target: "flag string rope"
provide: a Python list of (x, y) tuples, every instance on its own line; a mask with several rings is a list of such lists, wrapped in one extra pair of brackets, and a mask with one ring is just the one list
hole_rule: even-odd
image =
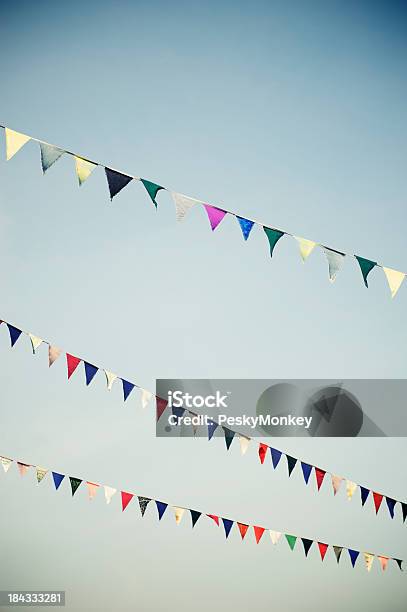
[[(157, 507), (158, 517), (160, 522), (169, 505), (174, 510), (176, 525), (180, 524), (186, 509), (190, 512), (192, 525), (192, 529), (202, 515), (209, 518), (219, 527), (221, 519), (227, 540), (234, 524), (238, 526), (243, 541), (249, 528), (253, 527), (256, 543), (259, 544), (264, 532), (268, 531), (273, 544), (277, 544), (283, 534), (291, 550), (294, 550), (297, 540), (301, 538), (306, 558), (314, 542), (318, 547), (320, 555), (323, 562), (329, 546), (333, 548), (338, 564), (343, 550), (348, 550), (353, 569), (361, 552), (348, 547), (329, 544), (289, 533), (281, 532), (264, 527), (243, 522), (183, 506), (178, 506), (153, 498), (140, 495), (136, 493), (120, 490), (122, 511), (123, 513), (134, 497), (138, 498), (141, 514), (143, 518), (150, 502), (154, 501)], [(35, 470), (38, 485), (43, 481), (47, 474), (51, 471), (54, 487), (57, 491), (67, 475), (55, 471), (0, 455), (0, 461), (6, 474), (15, 461), (22, 478), (32, 466)], [(99, 488), (104, 488), (106, 502), (109, 504), (119, 489), (110, 486), (104, 485), (76, 477), (68, 476), (73, 497), (82, 483), (86, 483), (90, 501), (95, 497)], [(404, 560), (375, 553), (363, 552), (366, 568), (370, 572), (375, 556), (379, 561), (384, 572), (390, 559), (395, 561), (402, 572)]]
[[(331, 477), (334, 495), (338, 492), (343, 481), (346, 481), (346, 491), (348, 499), (352, 499), (357, 487), (360, 491), (361, 503), (363, 508), (371, 492), (375, 509), (377, 515), (383, 500), (385, 497), (390, 519), (394, 519), (396, 507), (400, 503), (404, 523), (407, 517), (407, 503), (377, 492), (359, 484), (290, 455), (276, 448), (261, 442), (258, 445), (258, 454), (261, 465), (269, 455), (274, 469), (278, 466), (283, 455), (286, 457), (289, 478), (300, 461), (305, 485), (308, 485), (312, 471), (314, 470), (318, 493), (326, 475)], [(102, 367), (96, 366), (86, 360), (65, 352), (67, 364), (68, 381), (82, 361), (84, 365), (86, 386), (90, 384), (99, 370), (105, 373), (107, 384), (107, 389), (111, 390), (116, 379), (122, 381), (123, 399), (125, 402), (135, 387), (141, 391), (141, 400), (143, 409), (154, 396), (156, 400), (156, 417), (157, 423), (167, 408), (168, 402), (164, 399), (136, 384), (125, 379)], [(4, 322), (9, 331), (11, 347), (15, 345), (22, 333), (29, 337), (34, 355), (42, 344), (46, 344), (48, 348), (49, 368), (63, 352), (60, 348), (41, 338), (31, 333), (18, 328), (4, 320), (0, 320), (0, 326)], [(226, 447), (228, 451), (235, 436), (239, 438), (242, 456), (246, 453), (250, 442), (254, 440), (248, 436), (220, 425), (214, 419), (210, 419), (208, 426), (208, 438), (210, 442), (218, 426), (223, 428)], [(185, 412), (194, 417), (199, 416), (196, 412), (182, 408), (173, 408), (173, 414), (178, 417), (182, 416)]]
[(86, 180), (97, 166), (104, 168), (108, 184), (111, 200), (127, 185), (133, 180), (141, 181), (156, 208), (159, 208), (156, 198), (159, 191), (164, 190), (171, 194), (175, 203), (177, 220), (182, 221), (185, 217), (190, 208), (198, 204), (205, 207), (213, 232), (228, 213), (238, 220), (244, 239), (248, 239), (254, 225), (262, 227), (268, 239), (271, 257), (278, 241), (285, 235), (292, 237), (297, 240), (303, 262), (307, 259), (316, 246), (320, 247), (324, 252), (328, 261), (330, 282), (334, 282), (337, 274), (341, 267), (345, 256), (356, 258), (360, 268), (365, 286), (368, 287), (368, 276), (375, 267), (382, 268), (388, 282), (392, 298), (396, 295), (405, 278), (406, 273), (387, 267), (375, 261), (356, 255), (337, 250), (309, 239), (303, 238), (284, 230), (276, 229), (256, 220), (243, 217), (231, 210), (206, 203), (202, 200), (179, 193), (138, 176), (129, 174), (83, 156), (33, 137), (20, 133), (0, 124), (5, 131), (6, 137), (6, 154), (7, 160), (11, 159), (28, 141), (32, 140), (40, 145), (42, 166), (44, 174), (64, 153), (72, 156), (75, 160), (77, 174), (80, 186)]

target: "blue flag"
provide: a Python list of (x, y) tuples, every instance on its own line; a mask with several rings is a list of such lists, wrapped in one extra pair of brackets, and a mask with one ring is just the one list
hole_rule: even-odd
[(65, 476), (61, 474), (54, 472), (52, 472), (52, 474), (56, 490), (58, 490), (59, 487), (63, 480)]
[(19, 338), (22, 332), (22, 331), (15, 327), (7, 323), (7, 325), (9, 332), (11, 344), (11, 347), (13, 347)]
[(135, 385), (132, 383), (123, 379), (121, 379), (122, 381), (123, 392), (124, 400), (125, 401), (134, 388)]
[(165, 512), (168, 506), (168, 504), (160, 501), (155, 500), (158, 512), (159, 519), (160, 521)]
[(386, 497), (386, 500), (391, 518), (393, 519), (394, 517), (394, 510), (395, 508), (396, 500), (392, 499), (393, 498)]
[(281, 458), (282, 454), (282, 452), (278, 450), (271, 447), (270, 448), (271, 455), (272, 459), (272, 463), (275, 470)]
[(222, 518), (222, 520), (224, 527), (226, 538), (228, 538), (230, 532), (234, 522), (233, 520)]
[(200, 517), (202, 513), (198, 511), (190, 509), (191, 518), (192, 522), (192, 528), (193, 528)]
[(123, 174), (106, 167), (105, 166), (105, 171), (109, 189), (110, 195), (110, 199), (112, 200), (114, 196), (118, 194), (132, 179), (132, 177)]
[(306, 463), (302, 462), (301, 461), (301, 465), (305, 482), (307, 485), (309, 480), (312, 470), (312, 466)]
[(99, 369), (95, 366), (85, 361), (84, 361), (86, 384), (88, 386), (94, 377), (98, 370)]
[(225, 439), (226, 447), (228, 451), (235, 435), (235, 432), (227, 428), (223, 427)]
[(352, 565), (353, 568), (360, 553), (357, 551), (350, 549), (348, 549), (349, 554)]
[(250, 220), (238, 216), (236, 217), (240, 225), (244, 239), (245, 240), (247, 240), (254, 224), (254, 222)]
[(297, 462), (297, 458), (291, 457), (293, 456), (286, 455), (288, 468), (288, 473), (290, 477), (291, 475), (291, 474), (295, 467)]
[(369, 495), (370, 491), (370, 490), (362, 486), (360, 486), (360, 489), (362, 506), (364, 506), (365, 503)]
[(210, 420), (208, 423), (208, 441), (210, 441), (213, 436), (214, 433), (218, 426), (218, 424), (213, 421)]

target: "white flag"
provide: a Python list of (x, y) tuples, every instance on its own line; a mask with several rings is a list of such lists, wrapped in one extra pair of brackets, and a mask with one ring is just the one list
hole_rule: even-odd
[(198, 203), (200, 203), (200, 201), (190, 197), (174, 192), (172, 192), (172, 196), (175, 204), (176, 210), (176, 217), (177, 221), (182, 221), (185, 217), (190, 208), (191, 208)]
[(322, 248), (326, 255), (328, 261), (329, 269), (329, 279), (332, 284), (335, 280), (337, 274), (340, 269), (342, 264), (345, 257), (345, 254), (336, 251), (323, 246)]

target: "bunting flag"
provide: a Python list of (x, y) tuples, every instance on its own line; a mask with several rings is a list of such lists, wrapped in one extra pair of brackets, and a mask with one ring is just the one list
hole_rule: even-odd
[(256, 542), (258, 544), (265, 530), (265, 528), (257, 526), (253, 526)]
[(364, 558), (366, 566), (367, 571), (370, 572), (371, 570), (374, 559), (374, 555), (369, 553), (364, 553)]
[(76, 172), (78, 180), (80, 187), (84, 183), (93, 171), (98, 165), (78, 156), (74, 156)]
[(399, 567), (400, 571), (404, 571), (402, 567), (403, 561), (399, 559), (393, 558), (395, 560)]
[(240, 446), (242, 457), (247, 451), (249, 446), (250, 440), (251, 439), (241, 434), (238, 434), (238, 435)]
[(192, 524), (192, 528), (194, 528), (195, 525), (199, 519), (202, 513), (198, 511), (190, 509), (191, 520)]
[[(301, 465), (305, 482), (307, 485), (309, 480), (312, 470), (312, 466), (306, 463), (302, 462), (301, 461)], [(318, 487), (318, 491), (320, 487), (320, 485), (319, 484)]]
[(349, 480), (347, 480), (346, 487), (346, 491), (349, 502), (350, 501), (357, 487), (356, 483), (353, 482)]
[(21, 476), (23, 477), (31, 466), (30, 465), (19, 462), (17, 462), (17, 465)]
[(4, 457), (0, 457), (0, 460), (5, 473), (7, 473), (13, 461), (14, 460)]
[(105, 485), (104, 488), (106, 503), (109, 505), (113, 497), (117, 491), (117, 489)]
[(96, 374), (98, 370), (99, 369), (95, 366), (85, 361), (84, 363), (85, 371), (86, 385), (88, 386), (91, 382)]
[(88, 491), (88, 496), (90, 501), (93, 500), (96, 495), (97, 491), (99, 487), (99, 484), (87, 481), (86, 483)]
[(339, 546), (333, 546), (334, 551), (337, 561), (338, 565), (339, 564), (340, 558), (342, 553), (343, 547)]
[(348, 549), (349, 554), (352, 565), (352, 567), (355, 567), (355, 564), (360, 553), (359, 552), (351, 549)]
[(56, 472), (52, 472), (53, 479), (56, 491), (58, 489), (62, 482), (65, 477), (65, 475), (60, 474)]
[(144, 516), (146, 510), (148, 505), (151, 500), (151, 498), (144, 497), (142, 496), (138, 496), (139, 505), (140, 507), (141, 515)]
[(158, 422), (160, 418), (165, 410), (168, 404), (168, 401), (164, 399), (157, 396), (156, 397), (156, 421)]
[(382, 570), (385, 571), (387, 567), (389, 559), (388, 557), (380, 556), (378, 556), (378, 558), (380, 562)]
[(152, 396), (152, 393), (144, 389), (142, 389), (141, 401), (142, 407), (144, 410), (146, 408)]
[[(147, 193), (157, 209), (157, 195), (160, 190), (166, 190), (171, 193), (175, 203), (177, 220), (183, 220), (188, 210), (197, 203), (205, 207), (213, 231), (228, 213), (235, 216), (240, 226), (244, 239), (247, 240), (256, 222), (229, 210), (212, 205), (206, 204), (195, 198), (178, 193), (149, 180), (129, 175), (123, 172), (115, 170), (96, 161), (92, 161), (85, 156), (71, 152), (59, 147), (2, 126), (5, 130), (6, 144), (6, 156), (7, 160), (12, 158), (27, 141), (32, 140), (40, 144), (42, 169), (44, 173), (64, 154), (74, 157), (77, 178), (80, 186), (86, 180), (97, 166), (102, 166), (105, 171), (111, 200), (133, 179), (141, 181)], [(293, 237), (298, 244), (302, 261), (306, 260), (317, 245), (321, 247), (327, 256), (329, 267), (329, 278), (333, 283), (346, 254), (306, 238), (295, 236), (287, 232), (262, 225), (269, 242), (271, 256), (278, 240), (285, 234)], [(392, 297), (396, 294), (405, 277), (405, 273), (381, 265), (376, 262), (359, 256), (355, 256), (359, 264), (366, 287), (367, 285), (367, 276), (375, 266), (383, 268), (389, 285)]]
[(13, 347), (19, 338), (22, 332), (22, 331), (13, 326), (9, 324), (7, 324), (7, 325), (9, 332), (10, 337), (11, 347)]
[(286, 455), (287, 462), (288, 468), (288, 475), (291, 476), (291, 474), (295, 467), (297, 462), (297, 458), (291, 457), (293, 456)]
[(127, 380), (121, 379), (122, 380), (123, 398), (125, 402), (126, 400), (134, 388), (135, 385)]
[(218, 425), (217, 423), (211, 420), (209, 420), (208, 423), (208, 440), (209, 442), (212, 438), (216, 429), (217, 429)]
[(373, 492), (373, 497), (376, 514), (378, 513), (379, 509), (383, 499), (383, 495), (375, 492)]
[(237, 522), (237, 525), (239, 529), (241, 535), (241, 539), (243, 540), (248, 530), (249, 526), (249, 525), (243, 523)]
[(36, 467), (36, 476), (38, 485), (41, 482), (48, 472), (48, 470), (40, 467)]
[(339, 476), (335, 475), (332, 475), (331, 479), (334, 492), (334, 495), (336, 495), (340, 488), (343, 478)]
[(37, 349), (42, 343), (42, 339), (37, 337), (32, 334), (29, 334), (29, 337), (31, 342), (33, 353), (34, 354), (35, 354)]
[(235, 432), (227, 428), (223, 427), (225, 440), (227, 450), (229, 450), (231, 444), (235, 435)]
[(313, 543), (313, 540), (308, 539), (304, 538), (301, 538), (303, 544), (305, 556), (307, 557), (308, 555), (308, 553)]
[(10, 129), (5, 126), (6, 148), (6, 157), (7, 161), (11, 159), (30, 139), (30, 137), (23, 134)]
[(282, 534), (279, 532), (273, 530), (269, 530), (271, 540), (274, 546), (275, 545), (276, 545), (280, 539)]
[(262, 443), (259, 444), (259, 449), (258, 451), (259, 457), (261, 464), (265, 464), (264, 463), (268, 448), (266, 444)]
[(169, 504), (159, 501), (156, 500), (156, 505), (158, 513), (159, 520), (161, 520)]
[(72, 494), (72, 498), (75, 494), (75, 493), (79, 487), (82, 482), (82, 480), (78, 478), (73, 477), (69, 477), (70, 482), (71, 486)]
[(394, 519), (394, 515), (396, 500), (393, 499), (386, 496), (386, 502), (388, 507), (389, 513), (392, 519)]
[(400, 502), (402, 507), (403, 523), (404, 523), (407, 517), (407, 504), (403, 502)]
[(216, 524), (218, 527), (219, 525), (219, 516), (211, 514), (207, 514), (207, 516), (213, 520)]
[(318, 492), (320, 489), (326, 473), (327, 472), (319, 468), (315, 468), (315, 472), (317, 485)]
[(284, 534), (291, 550), (293, 551), (297, 540), (297, 537), (293, 535)]
[(273, 468), (276, 469), (278, 465), (282, 455), (282, 452), (272, 447), (270, 447), (270, 451), (272, 459)]
[(122, 491), (121, 492), (122, 508), (122, 512), (124, 512), (124, 511), (134, 496), (134, 494)]
[(105, 370), (105, 372), (107, 387), (108, 390), (111, 390), (116, 379), (118, 378), (117, 375), (107, 370)]
[(226, 539), (227, 539), (229, 535), (233, 525), (233, 521), (229, 519), (223, 518), (222, 519), (222, 520), (225, 532)]
[(328, 549), (328, 544), (318, 542), (318, 547), (320, 552), (321, 560), (324, 561), (325, 556)]
[(177, 525), (179, 525), (181, 521), (185, 511), (185, 508), (179, 507), (174, 507), (175, 519)]
[(49, 345), (49, 351), (48, 349), (49, 355), (49, 367), (57, 360), (61, 353), (61, 350), (58, 348), (54, 346)]
[(360, 486), (361, 500), (362, 505), (363, 507), (370, 493), (370, 490), (362, 486)]
[(78, 366), (81, 361), (81, 359), (74, 356), (70, 354), (66, 353), (67, 365), (68, 379), (71, 379), (70, 378)]

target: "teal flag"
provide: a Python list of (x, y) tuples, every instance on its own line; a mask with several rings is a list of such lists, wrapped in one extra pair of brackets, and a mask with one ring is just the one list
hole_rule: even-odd
[(165, 188), (156, 184), (145, 179), (142, 178), (140, 179), (149, 195), (156, 208), (157, 208), (158, 205), (155, 198), (156, 198), (158, 191), (161, 190), (165, 189)]
[(274, 229), (263, 226), (263, 228), (266, 234), (269, 241), (270, 247), (270, 255), (272, 258), (274, 248), (278, 241), (284, 234), (284, 232)]
[(356, 260), (358, 261), (363, 277), (366, 288), (368, 285), (367, 278), (372, 269), (377, 265), (377, 263), (359, 256), (355, 255)]

